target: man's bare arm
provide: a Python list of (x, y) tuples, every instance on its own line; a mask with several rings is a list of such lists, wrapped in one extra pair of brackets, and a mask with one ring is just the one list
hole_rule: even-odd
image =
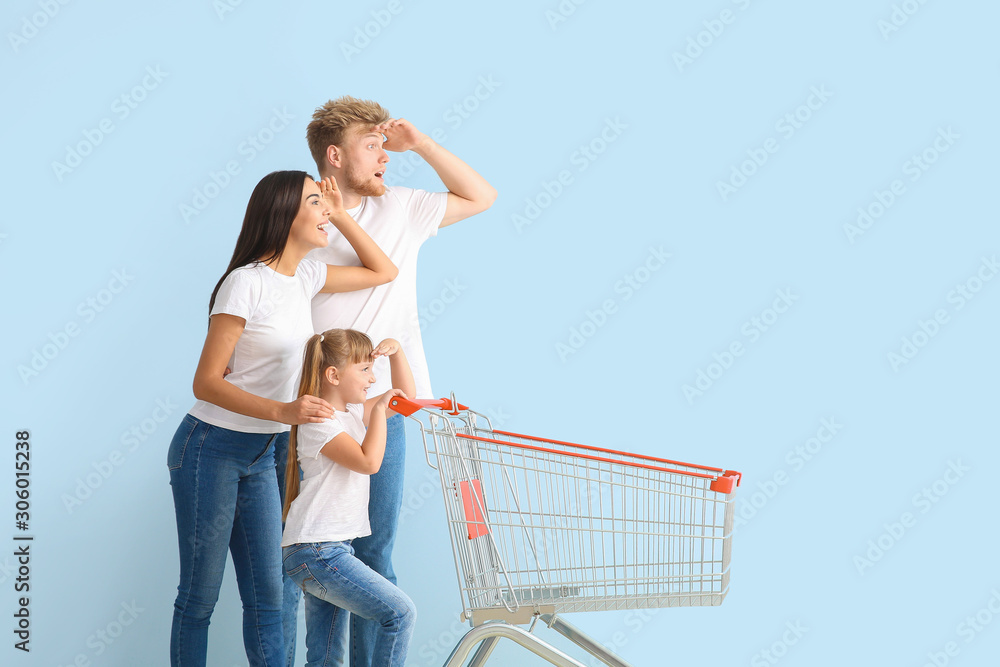
[(449, 192), (446, 211), (440, 227), (444, 227), (486, 210), (492, 205), (498, 193), (486, 180), (468, 165), (404, 119), (395, 119), (377, 126), (375, 130), (387, 136), (383, 145), (384, 149), (397, 152), (412, 150), (423, 158), (435, 171)]

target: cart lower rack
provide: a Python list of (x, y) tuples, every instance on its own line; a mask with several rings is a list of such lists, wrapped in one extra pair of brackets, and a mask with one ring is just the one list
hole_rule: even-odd
[(494, 430), (488, 418), (457, 403), (453, 398), (419, 402), (394, 397), (389, 406), (419, 423), (429, 466), (438, 468), (463, 605), (462, 617), (474, 626), (455, 649), (446, 666), (461, 665), (477, 643), (479, 647), (470, 665), (483, 665), (501, 636), (514, 640), (557, 666), (582, 664), (517, 626), (539, 618), (608, 665), (624, 666), (628, 664), (557, 616), (566, 612), (720, 605), (728, 592), (735, 488), (740, 482), (739, 472)]

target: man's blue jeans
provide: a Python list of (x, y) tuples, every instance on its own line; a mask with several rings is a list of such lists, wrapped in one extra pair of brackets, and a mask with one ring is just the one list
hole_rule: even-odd
[[(379, 471), (370, 478), (369, 520), (372, 534), (352, 541), (355, 557), (391, 583), (396, 584), (396, 577), (392, 565), (392, 553), (396, 535), (404, 488), (405, 448), (405, 421), (402, 415), (396, 414), (387, 420), (386, 450)], [(375, 622), (352, 614), (350, 620), (350, 667), (381, 667), (381, 663), (373, 660), (375, 639), (378, 626)]]
[(346, 616), (368, 618), (376, 626), (372, 659), (374, 664), (383, 667), (404, 667), (416, 614), (413, 603), (405, 593), (354, 557), (350, 541), (291, 545), (283, 549), (283, 569), (305, 591), (307, 660), (306, 667), (331, 667), (344, 664), (343, 634), (346, 629)]
[(287, 442), (288, 433), (272, 434), (244, 433), (210, 425), (187, 414), (178, 428), (168, 450), (168, 465), (176, 515), (180, 561), (180, 582), (174, 608), (170, 647), (171, 665), (187, 667), (203, 667), (206, 663), (209, 624), (221, 587), (228, 552), (232, 553), (243, 609), (243, 630), (245, 649), (251, 666), (284, 667), (286, 658), (282, 629), (281, 515), (274, 456), (275, 443), (283, 439)]

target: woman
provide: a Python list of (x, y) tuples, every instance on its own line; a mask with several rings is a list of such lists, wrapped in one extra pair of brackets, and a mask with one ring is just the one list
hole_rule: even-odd
[[(171, 634), (171, 664), (185, 667), (206, 665), (208, 625), (220, 589), (228, 550), (232, 555), (244, 609), (244, 642), (250, 665), (283, 666), (286, 659), (282, 634), (281, 509), (274, 454), (285, 455), (290, 425), (324, 421), (334, 413), (330, 404), (313, 396), (295, 397), (304, 344), (313, 333), (309, 301), (318, 293), (352, 291), (386, 283), (396, 277), (396, 267), (345, 211), (340, 193), (332, 177), (318, 184), (306, 172), (284, 171), (266, 175), (252, 192), (233, 258), (210, 298), (210, 325), (193, 384), (196, 403), (180, 425), (170, 445), (168, 459), (177, 520), (181, 572)], [(331, 222), (354, 247), (363, 267), (328, 266), (304, 257), (311, 250), (328, 244), (326, 222)]]

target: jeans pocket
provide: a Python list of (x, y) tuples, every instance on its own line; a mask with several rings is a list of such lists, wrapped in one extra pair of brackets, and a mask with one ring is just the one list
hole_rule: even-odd
[(302, 563), (290, 570), (286, 570), (286, 574), (305, 592), (322, 599), (326, 596), (327, 590), (313, 575), (309, 567), (308, 563)]
[(173, 471), (182, 467), (185, 453), (189, 442), (199, 424), (199, 420), (188, 414), (184, 418), (175, 433), (168, 449), (167, 462), (168, 470)]
[(308, 570), (306, 563), (301, 563), (290, 569), (283, 567), (285, 573), (288, 577), (294, 579), (297, 583), (300, 578), (301, 573)]

